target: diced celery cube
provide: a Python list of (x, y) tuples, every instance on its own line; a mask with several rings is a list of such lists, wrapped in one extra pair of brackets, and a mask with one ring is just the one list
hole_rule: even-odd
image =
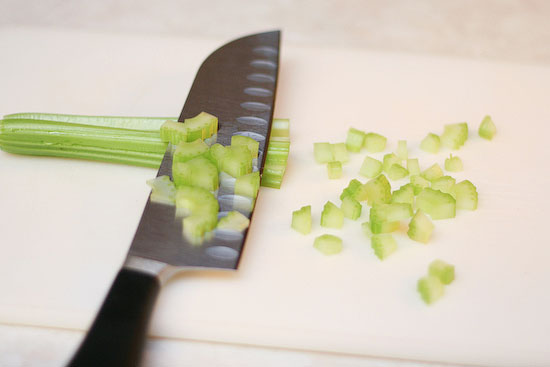
[(222, 164), (221, 170), (236, 178), (241, 176), (252, 172), (252, 159), (250, 151), (247, 146), (229, 146), (231, 147), (226, 147), (227, 151), (223, 159)]
[(314, 248), (321, 252), (322, 254), (327, 255), (332, 255), (340, 253), (342, 250), (342, 241), (339, 237), (329, 234), (325, 234), (318, 237), (314, 239)]
[(364, 146), (368, 152), (373, 153), (380, 152), (384, 150), (386, 146), (386, 143), (387, 139), (383, 136), (376, 133), (367, 133), (365, 136)]
[(411, 205), (412, 206), (414, 202), (414, 190), (412, 184), (409, 183), (402, 186), (397, 190), (395, 190), (392, 194), (390, 202), (393, 203), (407, 203)]
[(481, 137), (488, 140), (492, 140), (492, 139), (496, 133), (496, 127), (492, 119), (488, 114), (487, 116), (485, 116), (480, 125), (478, 132), (480, 137)]
[(255, 199), (257, 195), (259, 189), (260, 183), (260, 177), (259, 172), (256, 171), (236, 178), (234, 191), (236, 195), (240, 195), (248, 197)]
[(438, 152), (440, 148), (440, 138), (437, 134), (430, 133), (421, 141), (420, 148), (421, 149), (429, 153), (433, 153), (434, 154)]
[(209, 150), (209, 146), (201, 139), (198, 139), (191, 142), (181, 141), (178, 144), (175, 150), (173, 157), (173, 163), (182, 163), (187, 161), (193, 158), (205, 154)]
[(440, 191), (429, 188), (424, 188), (418, 195), (416, 199), (416, 204), (418, 208), (428, 215), (434, 220), (441, 219), (454, 218), (456, 215), (456, 201), (451, 195)]
[(443, 176), (437, 179), (436, 179), (431, 182), (431, 187), (432, 189), (441, 191), (453, 195), (452, 190), (453, 187), (455, 183), (456, 182), (454, 178), (450, 176)]
[(362, 164), (359, 172), (360, 174), (369, 178), (373, 178), (379, 175), (382, 171), (382, 162), (368, 156), (366, 156)]
[(403, 178), (407, 176), (409, 171), (399, 164), (395, 163), (390, 168), (388, 172), (388, 177), (392, 180), (398, 180)]
[(170, 180), (169, 176), (163, 175), (147, 181), (147, 183), (152, 189), (150, 200), (153, 202), (161, 203), (171, 205), (175, 205), (176, 188), (174, 183)]
[(398, 145), (396, 153), (397, 157), (402, 160), (406, 160), (408, 157), (407, 142), (404, 140), (399, 140), (398, 143)]
[(371, 238), (371, 246), (373, 249), (376, 256), (381, 260), (385, 259), (397, 250), (397, 244), (395, 240), (391, 234), (374, 234)]
[(411, 159), (407, 159), (407, 170), (408, 170), (410, 175), (419, 175), (420, 173), (420, 171), (419, 162), (417, 158), (413, 158)]
[(228, 230), (233, 231), (240, 232), (244, 230), (249, 227), (250, 221), (246, 216), (237, 211), (231, 211), (224, 217), (220, 219), (216, 227), (221, 230)]
[(401, 164), (401, 160), (393, 153), (389, 153), (383, 156), (383, 168), (384, 172), (388, 173), (390, 169), (393, 164)]
[(341, 208), (345, 217), (350, 219), (355, 220), (359, 218), (361, 214), (362, 208), (361, 204), (351, 196), (346, 196), (342, 201), (342, 203)]
[(334, 161), (334, 158), (330, 143), (314, 143), (314, 154), (315, 160), (319, 163), (327, 163), (331, 161)]
[(246, 136), (238, 135), (233, 135), (231, 138), (231, 146), (245, 146), (249, 149), (252, 160), (253, 159), (258, 157), (259, 146), (259, 142), (250, 137)]
[(293, 212), (292, 217), (291, 227), (297, 231), (305, 235), (311, 233), (312, 222), (311, 211), (311, 207), (310, 205), (304, 206), (300, 209)]
[(454, 266), (445, 262), (441, 260), (437, 259), (432, 262), (429, 266), (428, 272), (430, 276), (434, 276), (438, 278), (443, 284), (447, 285), (451, 283), (455, 278), (455, 270)]
[(462, 160), (457, 156), (453, 156), (451, 153), (450, 157), (445, 159), (445, 161), (444, 165), (446, 170), (451, 172), (455, 172), (462, 171), (463, 169), (463, 165)]
[(176, 146), (180, 141), (187, 141), (187, 130), (182, 123), (176, 121), (168, 120), (160, 127), (160, 137), (163, 142), (168, 142)]
[(412, 186), (414, 191), (414, 195), (418, 195), (422, 190), (423, 189), (430, 186), (430, 181), (426, 180), (426, 179), (419, 175), (411, 175), (410, 178), (410, 182)]
[(477, 209), (478, 198), (478, 194), (475, 186), (468, 180), (464, 180), (454, 185), (451, 191), (453, 195), (456, 199), (456, 205), (458, 209), (475, 210)]
[(462, 123), (448, 124), (444, 126), (444, 131), (440, 138), (442, 145), (448, 148), (453, 149), (458, 149), (464, 144), (468, 137), (468, 126), (466, 122)]
[(321, 226), (329, 228), (335, 228), (337, 229), (342, 228), (344, 221), (344, 214), (342, 210), (332, 203), (333, 202), (328, 201), (324, 206), (323, 210), (321, 214)]
[(423, 171), (421, 175), (428, 181), (432, 181), (443, 176), (444, 175), (443, 171), (440, 166), (436, 163), (430, 167)]
[(411, 220), (409, 224), (409, 228), (407, 234), (412, 240), (417, 241), (423, 243), (427, 243), (429, 240), (433, 231), (434, 227), (433, 223), (430, 220), (421, 210), (418, 210)]
[(330, 144), (331, 152), (332, 150), (333, 159), (334, 161), (338, 161), (342, 163), (345, 163), (349, 161), (348, 151), (346, 147), (345, 143), (337, 143), (335, 144)]
[(333, 161), (327, 163), (327, 168), (328, 178), (331, 179), (337, 179), (342, 177), (342, 163), (339, 161)]
[(382, 174), (375, 178), (368, 181), (364, 186), (366, 194), (365, 194), (368, 205), (373, 205), (376, 203), (388, 203), (391, 199), (391, 186), (386, 177)]
[(364, 132), (354, 128), (350, 128), (348, 131), (346, 141), (346, 147), (348, 151), (353, 152), (359, 152), (363, 146), (366, 134)]
[(444, 286), (440, 279), (434, 276), (429, 275), (418, 280), (417, 286), (417, 290), (420, 294), (421, 297), (426, 304), (432, 304), (444, 295)]

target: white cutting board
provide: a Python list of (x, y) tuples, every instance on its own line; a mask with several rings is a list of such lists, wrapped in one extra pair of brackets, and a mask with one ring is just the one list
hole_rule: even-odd
[[(150, 335), (419, 360), (509, 366), (549, 366), (550, 356), (546, 346), (550, 336), (550, 280), (548, 228), (550, 173), (550, 110), (548, 106), (550, 68), (398, 54), (291, 47), (283, 42), (280, 77), (275, 116), (291, 118), (291, 153), (282, 190), (262, 189), (238, 273), (193, 273), (177, 277), (163, 289), (151, 326)], [(145, 181), (156, 173), (151, 169), (73, 160), (16, 156), (0, 152), (0, 322), (80, 329), (88, 327), (128, 249), (148, 193)], [(0, 113), (32, 111), (92, 114), (147, 115), (178, 115), (199, 63), (223, 41), (117, 36), (99, 34), (10, 29), (0, 31)], [(340, 180), (328, 181), (324, 166), (313, 163), (311, 143), (320, 141), (343, 142), (348, 126), (380, 132), (389, 138), (388, 150), (395, 149), (397, 139), (408, 139), (411, 156), (419, 157), (423, 168), (434, 162), (442, 163), (449, 150), (432, 157), (420, 152), (417, 144), (429, 132), (441, 133), (443, 124), (464, 121), (470, 122), (470, 139), (456, 154), (462, 158), (466, 169), (454, 177), (474, 181), (479, 191), (479, 210), (472, 212), (459, 211), (455, 220), (438, 221), (431, 244), (421, 246), (398, 233), (399, 251), (382, 263), (373, 255), (368, 239), (361, 233), (360, 223), (368, 219), (368, 209), (357, 222), (347, 220), (342, 230), (322, 230), (318, 224), (321, 207), (328, 199), (336, 203), (343, 187), (355, 177), (365, 153), (353, 155)], [(429, 307), (422, 303), (414, 287), (435, 257), (455, 264), (457, 276), (441, 301)], [(344, 252), (334, 257), (322, 256), (312, 248), (313, 238), (326, 231), (343, 237)], [(313, 233), (305, 237), (290, 230), (291, 211), (311, 203), (315, 222)], [(499, 131), (493, 142), (482, 141), (475, 132), (483, 116), (491, 113)]]

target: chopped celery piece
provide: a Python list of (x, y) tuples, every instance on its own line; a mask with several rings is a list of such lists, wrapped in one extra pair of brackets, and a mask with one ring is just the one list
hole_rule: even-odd
[(383, 136), (376, 133), (374, 133), (370, 132), (365, 135), (364, 146), (368, 152), (373, 153), (380, 152), (384, 150), (386, 146), (387, 139)]
[(187, 130), (187, 141), (192, 141), (198, 139), (206, 139), (216, 133), (218, 128), (218, 119), (214, 116), (205, 112), (201, 112), (196, 116), (191, 118), (185, 119), (183, 124)]
[(338, 161), (342, 163), (345, 163), (349, 161), (349, 158), (347, 149), (345, 143), (338, 143), (334, 144), (330, 144), (330, 146), (334, 160), (334, 161)]
[(371, 238), (371, 246), (373, 249), (375, 254), (380, 260), (384, 260), (390, 255), (397, 250), (397, 244), (395, 240), (391, 234), (374, 234)]
[(188, 132), (186, 128), (182, 123), (176, 121), (168, 120), (160, 127), (160, 137), (163, 142), (168, 142), (174, 145), (178, 144), (182, 141), (187, 141), (187, 136)]
[(198, 139), (191, 142), (181, 141), (177, 144), (173, 157), (173, 163), (182, 163), (187, 161), (197, 156), (202, 155), (208, 151), (209, 149), (208, 145), (201, 139)]
[(286, 168), (286, 164), (272, 164), (267, 162), (264, 166), (263, 173), (261, 179), (261, 186), (265, 187), (269, 187), (278, 189), (281, 187), (282, 181)]
[(456, 199), (456, 206), (458, 209), (475, 210), (477, 209), (478, 198), (478, 194), (475, 186), (468, 180), (464, 180), (454, 185), (451, 191), (453, 195)]
[(247, 146), (229, 146), (231, 147), (226, 147), (227, 151), (223, 159), (222, 163), (221, 170), (236, 178), (241, 176), (252, 172), (252, 157), (250, 151)]
[(193, 118), (185, 119), (183, 123), (169, 120), (162, 125), (160, 129), (160, 133), (162, 141), (171, 143), (176, 146), (181, 141), (186, 141), (190, 142), (199, 139), (207, 139), (217, 132), (218, 118), (205, 112), (202, 112)]
[(412, 240), (423, 243), (427, 243), (429, 240), (433, 231), (434, 227), (433, 223), (430, 220), (421, 210), (418, 210), (411, 220), (409, 224), (409, 228), (407, 234)]
[(184, 186), (177, 187), (176, 196), (176, 203), (177, 215), (188, 216), (190, 215), (211, 214), (217, 215), (219, 208), (218, 202), (215, 196), (209, 191), (200, 187)]
[(448, 148), (456, 150), (460, 148), (464, 144), (468, 137), (468, 126), (466, 122), (460, 123), (448, 124), (444, 126), (444, 131), (440, 138), (442, 145)]
[(405, 177), (410, 173), (404, 167), (399, 164), (395, 163), (390, 168), (388, 172), (388, 177), (392, 180), (398, 180), (403, 178)]
[(366, 197), (368, 205), (372, 205), (376, 203), (389, 203), (391, 196), (391, 186), (386, 177), (382, 174), (375, 178), (368, 181), (364, 186), (366, 193)]
[(454, 266), (443, 261), (439, 259), (432, 261), (429, 266), (428, 273), (430, 276), (434, 276), (438, 278), (442, 283), (446, 285), (451, 284), (455, 277), (455, 270)]
[(364, 145), (365, 137), (365, 132), (359, 130), (354, 128), (350, 128), (348, 131), (346, 140), (345, 144), (348, 151), (353, 152), (359, 152), (363, 146)]
[(304, 206), (300, 209), (293, 212), (292, 217), (291, 227), (297, 231), (305, 235), (311, 233), (312, 222), (311, 211), (311, 207), (310, 205)]
[(397, 190), (395, 190), (392, 194), (390, 201), (390, 203), (406, 203), (411, 205), (412, 206), (414, 202), (414, 190), (412, 184), (409, 183), (402, 186)]
[(327, 163), (327, 168), (328, 178), (331, 179), (337, 179), (342, 177), (342, 163), (339, 161), (333, 161)]
[(427, 214), (434, 220), (441, 219), (454, 218), (456, 215), (456, 201), (450, 194), (444, 193), (438, 190), (434, 190), (430, 188), (425, 188), (417, 195), (416, 202), (417, 208)]
[(418, 195), (422, 190), (423, 189), (430, 186), (430, 181), (426, 180), (426, 179), (419, 175), (411, 175), (410, 178), (410, 182), (412, 186), (414, 191), (414, 195)]
[(397, 157), (402, 160), (406, 160), (408, 157), (407, 142), (404, 140), (399, 140), (398, 143), (398, 145), (396, 153)]
[(448, 193), (452, 195), (452, 189), (455, 184), (456, 180), (453, 177), (449, 176), (443, 176), (437, 179), (436, 179), (431, 182), (431, 187), (432, 189), (441, 191), (445, 193)]
[(421, 149), (429, 153), (433, 153), (434, 154), (438, 152), (439, 151), (441, 142), (440, 143), (440, 138), (437, 134), (430, 133), (421, 141), (420, 148)]
[(369, 178), (373, 178), (379, 175), (382, 171), (382, 162), (368, 156), (366, 156), (361, 166), (359, 173), (364, 176)]
[(289, 142), (290, 138), (289, 129), (290, 123), (289, 119), (274, 118), (272, 124), (270, 136), (270, 141), (285, 141)]
[(373, 234), (372, 232), (370, 223), (368, 221), (363, 223), (362, 222), (361, 226), (363, 233), (369, 238), (371, 238)]
[(463, 165), (462, 160), (457, 156), (453, 156), (451, 153), (450, 157), (445, 159), (445, 161), (444, 165), (446, 170), (451, 172), (455, 172), (462, 171), (463, 169)]
[(185, 238), (193, 244), (200, 244), (203, 240), (206, 233), (214, 229), (217, 223), (217, 215), (219, 208), (218, 202), (213, 194), (207, 190), (197, 187), (185, 186), (181, 186), (177, 188), (176, 199), (176, 205), (177, 213), (186, 216), (183, 220), (183, 234)]
[(362, 209), (362, 205), (356, 200), (352, 197), (350, 196), (346, 196), (342, 201), (341, 209), (345, 217), (354, 220), (358, 219), (360, 217)]
[(384, 172), (388, 173), (390, 169), (393, 164), (401, 164), (401, 160), (393, 153), (389, 153), (383, 156), (383, 168)]
[(421, 175), (424, 178), (429, 181), (432, 181), (441, 177), (444, 175), (443, 171), (440, 166), (436, 163), (433, 164), (433, 165), (422, 172)]
[(259, 146), (259, 142), (250, 137), (241, 135), (233, 135), (231, 138), (231, 146), (245, 146), (249, 149), (252, 160), (253, 159), (258, 157)]
[(329, 234), (325, 234), (315, 238), (313, 247), (325, 255), (332, 255), (340, 253), (342, 250), (342, 241), (339, 237)]
[(407, 170), (408, 170), (410, 175), (419, 175), (420, 173), (420, 169), (419, 162), (417, 158), (413, 158), (411, 159), (407, 159)]
[(328, 201), (324, 206), (323, 210), (321, 214), (321, 226), (331, 228), (335, 228), (337, 229), (342, 228), (344, 221), (344, 215), (343, 211), (334, 204), (332, 202)]
[(331, 161), (334, 161), (334, 158), (330, 143), (326, 143), (324, 142), (322, 143), (314, 143), (314, 154), (315, 160), (319, 163), (327, 163)]
[(148, 180), (147, 183), (152, 189), (150, 197), (151, 201), (153, 202), (171, 205), (175, 205), (176, 188), (173, 182), (171, 181), (169, 176), (163, 175), (165, 176), (159, 176), (154, 179)]
[(172, 175), (176, 186), (181, 186), (183, 185), (200, 187), (210, 191), (214, 191), (218, 189), (219, 181), (217, 168), (214, 163), (202, 156), (198, 156), (189, 160), (189, 161), (181, 163), (175, 162), (172, 167)]
[(417, 286), (417, 290), (420, 294), (421, 297), (426, 304), (432, 304), (444, 295), (444, 286), (438, 277), (428, 275), (418, 280)]
[(207, 232), (209, 232), (215, 228), (217, 223), (217, 214), (196, 214), (183, 218), (182, 222), (183, 226), (183, 235), (191, 244), (198, 245), (202, 243), (204, 239)]
[(370, 209), (369, 218), (371, 225), (371, 229), (373, 233), (382, 233), (382, 226), (387, 223), (396, 222), (406, 219), (411, 217), (413, 213), (411, 205), (407, 203), (396, 203), (392, 204), (376, 204)]
[(483, 138), (488, 140), (492, 140), (492, 139), (496, 133), (496, 127), (492, 119), (489, 115), (488, 115), (483, 118), (478, 131), (479, 136)]
[(237, 211), (231, 211), (225, 216), (219, 220), (216, 228), (221, 230), (225, 230), (241, 232), (242, 231), (249, 227), (250, 221), (246, 216)]
[(259, 172), (256, 171), (236, 178), (234, 191), (236, 195), (240, 195), (255, 199), (257, 195), (259, 189), (260, 183), (260, 177)]
[(209, 153), (208, 157), (215, 163), (219, 170), (220, 168), (221, 170), (222, 162), (228, 151), (228, 149), (220, 144), (216, 143), (209, 147)]
[(349, 183), (347, 187), (345, 188), (340, 196), (341, 201), (342, 200), (348, 195), (352, 197), (356, 200), (359, 201), (363, 201), (367, 200), (367, 191), (365, 187), (361, 182), (356, 179), (352, 179)]

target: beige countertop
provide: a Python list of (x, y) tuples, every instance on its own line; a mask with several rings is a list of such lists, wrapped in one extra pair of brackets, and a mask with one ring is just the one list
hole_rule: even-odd
[(402, 0), (387, 1), (383, 0), (300, 0), (296, 1), (286, 0), (266, 1), (244, 0), (231, 1), (221, 0), (196, 1), (190, 0), (158, 0), (153, 4), (147, 0), (126, 1), (122, 0), (84, 2), (80, 1), (48, 0), (36, 1), (2, 0), (0, 22), (1, 26), (38, 26), (106, 32), (160, 34), (172, 36), (202, 37), (219, 39), (274, 28), (282, 28), (285, 41), (299, 44), (427, 53), (472, 58), (480, 58), (525, 63), (550, 64), (550, 28), (547, 23), (550, 16), (550, 2), (543, 0), (467, 0), (457, 1), (423, 0), (416, 1)]

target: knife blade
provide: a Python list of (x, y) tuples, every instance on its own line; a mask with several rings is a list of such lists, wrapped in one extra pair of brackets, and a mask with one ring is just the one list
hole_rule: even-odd
[[(152, 202), (149, 197), (127, 256), (85, 338), (68, 365), (76, 367), (87, 366), (138, 366), (146, 336), (148, 322), (161, 286), (175, 273), (186, 270), (211, 268), (233, 270), (237, 269), (248, 230), (240, 234), (217, 232), (199, 246), (188, 242), (182, 234), (182, 220), (175, 220), (175, 207)], [(199, 68), (178, 121), (182, 121), (204, 111), (218, 117), (219, 127), (216, 140), (223, 145), (230, 145), (232, 135), (243, 135), (251, 137), (259, 142), (259, 155), (255, 169), (263, 170), (266, 147), (271, 128), (279, 67), (280, 30), (247, 36), (233, 41), (212, 52)], [(218, 191), (220, 211), (240, 210), (251, 219), (253, 210), (242, 210), (239, 206), (239, 198), (231, 193), (230, 189), (222, 185)], [(171, 175), (172, 155), (168, 148), (156, 176)]]

